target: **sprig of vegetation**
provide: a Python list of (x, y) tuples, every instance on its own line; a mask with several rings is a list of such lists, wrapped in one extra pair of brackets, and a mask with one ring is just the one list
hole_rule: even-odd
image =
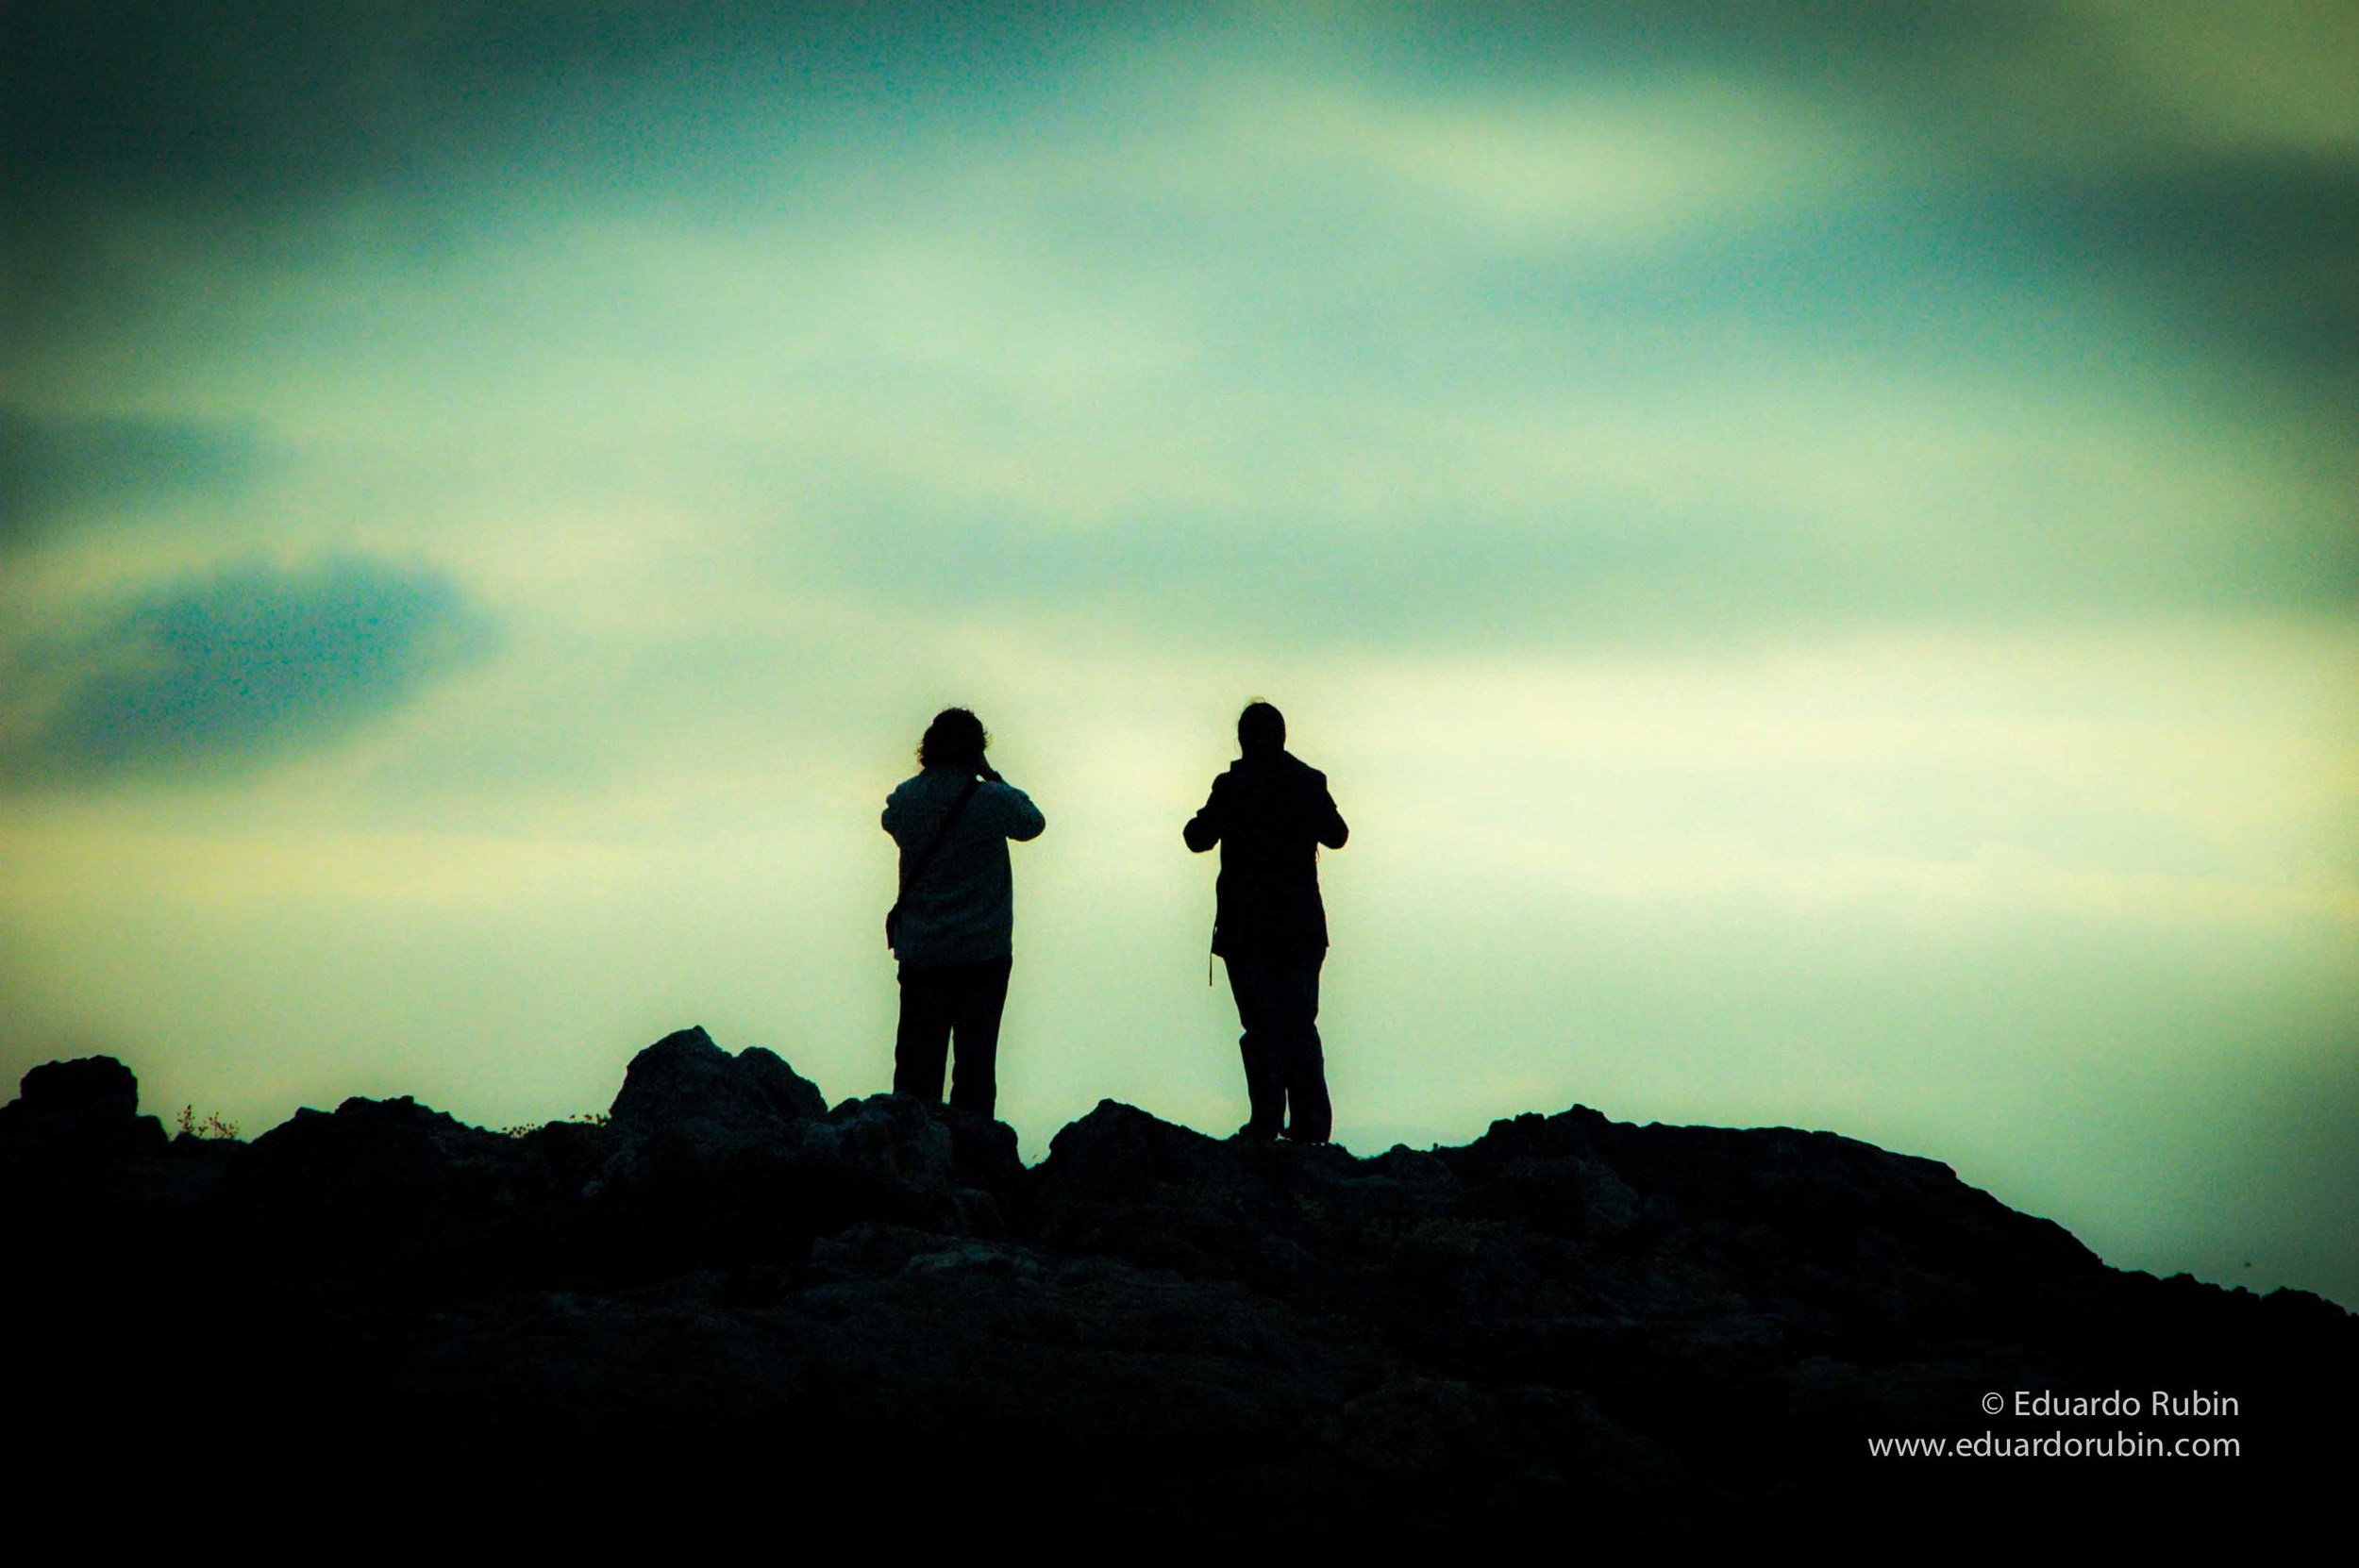
[(240, 1124), (224, 1119), (218, 1112), (208, 1112), (201, 1120), (196, 1117), (192, 1105), (184, 1105), (175, 1121), (179, 1136), (201, 1140), (236, 1141), (242, 1136)]

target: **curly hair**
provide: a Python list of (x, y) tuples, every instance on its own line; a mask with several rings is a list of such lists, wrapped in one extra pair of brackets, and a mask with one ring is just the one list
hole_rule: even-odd
[(928, 726), (917, 747), (917, 759), (922, 769), (941, 766), (972, 768), (980, 766), (989, 743), (989, 735), (978, 717), (971, 710), (954, 707), (940, 711)]

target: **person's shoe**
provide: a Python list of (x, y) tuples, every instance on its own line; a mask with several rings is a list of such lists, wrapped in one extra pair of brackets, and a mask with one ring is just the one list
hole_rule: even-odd
[(1279, 1135), (1278, 1130), (1249, 1122), (1239, 1127), (1231, 1137), (1231, 1141), (1266, 1143), (1275, 1142)]

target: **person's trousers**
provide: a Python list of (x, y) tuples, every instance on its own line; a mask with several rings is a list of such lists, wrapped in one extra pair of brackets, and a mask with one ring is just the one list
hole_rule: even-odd
[(945, 1066), (955, 1043), (955, 1066), (949, 1103), (991, 1117), (995, 1111), (996, 1043), (1012, 966), (1010, 958), (981, 962), (920, 966), (904, 963), (898, 968), (901, 1002), (895, 1046), (894, 1092), (938, 1103), (943, 1099)]
[(1325, 949), (1223, 956), (1243, 1028), (1240, 1043), (1251, 1108), (1246, 1131), (1264, 1136), (1284, 1135), (1298, 1142), (1326, 1143), (1331, 1132), (1331, 1109), (1324, 1076), (1323, 1050), (1316, 1026), (1319, 982)]

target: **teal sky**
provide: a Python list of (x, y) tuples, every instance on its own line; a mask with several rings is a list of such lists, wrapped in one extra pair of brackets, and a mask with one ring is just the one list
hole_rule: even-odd
[(12, 6), (0, 75), (0, 1073), (98, 1050), (133, 1064), (152, 1109), (218, 1109), (256, 1132), (303, 1105), (399, 1092), (491, 1126), (603, 1108), (634, 1049), (687, 1023), (778, 1050), (837, 1099), (886, 1086), (895, 986), (878, 930), (895, 867), (876, 815), (937, 707), (974, 706), (1050, 828), (1016, 853), (1018, 951), (1000, 1082), (1028, 1154), (1105, 1094), (1215, 1132), (1243, 1118), (1232, 1009), (1204, 980), (1213, 869), (1179, 844), (1249, 695), (1278, 701), (1355, 830), (1323, 865), (1334, 938), (1323, 1019), (1346, 1143), (1462, 1141), (1496, 1116), (1584, 1102), (1622, 1119), (1828, 1127), (1937, 1159), (2130, 1266), (2359, 1295), (2359, 12), (2338, 4), (1610, 4), (1586, 7), (830, 8), (281, 3)]

